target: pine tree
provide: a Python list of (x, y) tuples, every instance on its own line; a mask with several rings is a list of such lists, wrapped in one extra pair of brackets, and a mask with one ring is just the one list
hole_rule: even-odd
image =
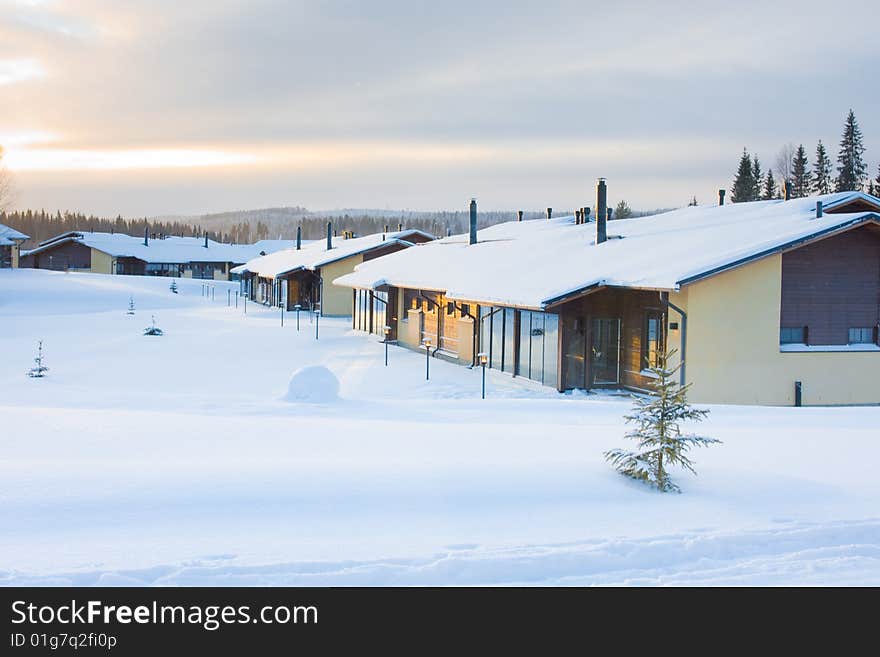
[(827, 194), (831, 192), (832, 182), (831, 176), (832, 170), (832, 164), (824, 146), (820, 139), (816, 149), (816, 159), (813, 168), (813, 192), (817, 194)]
[(152, 316), (152, 322), (151, 326), (144, 329), (144, 335), (151, 336), (163, 336), (163, 330), (156, 326), (155, 317), (156, 316)]
[(754, 199), (755, 184), (751, 158), (744, 147), (737, 171), (731, 190), (731, 198), (732, 202), (746, 202)]
[(774, 178), (772, 169), (768, 169), (767, 175), (765, 181), (762, 199), (765, 200), (771, 200), (777, 198), (778, 194), (778, 189)]
[(851, 108), (845, 122), (844, 130), (837, 159), (838, 163), (836, 185), (836, 191), (862, 191), (867, 177), (867, 168), (864, 162), (863, 157), (865, 150), (862, 139), (862, 134)]
[(621, 200), (617, 205), (614, 214), (615, 219), (624, 219), (632, 217), (632, 210), (628, 205), (625, 200)]
[(38, 343), (38, 352), (36, 357), (34, 358), (35, 366), (28, 371), (28, 376), (32, 378), (41, 378), (45, 376), (45, 373), (49, 371), (49, 368), (43, 365), (42, 348), (42, 342), (41, 339)]
[(809, 165), (804, 146), (799, 145), (792, 161), (792, 172), (793, 194), (793, 198), (802, 198), (810, 195), (812, 180), (811, 172), (809, 170)]
[(751, 200), (759, 200), (761, 197), (762, 189), (762, 185), (764, 178), (761, 166), (756, 154), (753, 158), (753, 173), (754, 187)]
[(715, 439), (691, 434), (682, 434), (679, 425), (681, 421), (701, 421), (708, 414), (707, 410), (693, 409), (688, 403), (686, 397), (690, 384), (680, 387), (674, 379), (682, 364), (670, 369), (669, 360), (676, 351), (659, 354), (658, 365), (648, 368), (656, 378), (651, 379), (651, 396), (634, 396), (634, 413), (625, 416), (626, 422), (636, 424), (636, 428), (625, 436), (638, 442), (638, 452), (630, 452), (620, 449), (612, 449), (605, 453), (605, 458), (622, 474), (645, 482), (663, 492), (680, 492), (679, 487), (670, 480), (668, 467), (679, 466), (695, 474), (693, 463), (686, 454), (692, 447), (721, 442)]
[(133, 297), (130, 297), (130, 300), (127, 312), (126, 314), (130, 315), (134, 315), (135, 313), (135, 305), (133, 299)]

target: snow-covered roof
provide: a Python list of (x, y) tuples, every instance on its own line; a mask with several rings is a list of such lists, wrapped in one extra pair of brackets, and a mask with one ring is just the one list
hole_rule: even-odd
[(262, 240), (254, 244), (228, 244), (208, 239), (206, 248), (205, 237), (185, 237), (169, 236), (159, 239), (149, 238), (145, 246), (144, 238), (118, 233), (73, 231), (42, 242), (38, 247), (22, 253), (27, 255), (41, 252), (67, 242), (78, 242), (114, 257), (133, 257), (148, 263), (166, 263), (179, 264), (193, 262), (220, 262), (243, 263), (260, 255), (295, 244), (294, 240)]
[[(468, 235), (452, 236), (363, 263), (351, 273), (335, 279), (334, 284), (371, 290), (388, 285), (445, 292), (449, 298), (539, 309), (591, 287), (612, 286), (672, 290), (706, 276), (814, 238), (866, 222), (880, 222), (880, 199), (859, 192), (845, 192), (799, 199), (689, 207), (652, 216), (610, 221), (607, 230), (609, 239), (600, 245), (595, 244), (596, 222), (576, 225), (573, 216), (498, 224), (478, 231), (478, 244), (468, 245)], [(828, 214), (816, 219), (816, 202), (822, 200), (825, 210), (844, 209), (851, 203), (858, 202), (858, 212)]]
[(9, 246), (28, 239), (28, 236), (12, 228), (2, 224), (0, 224), (0, 246)]
[(411, 239), (417, 236), (429, 240), (433, 240), (433, 235), (414, 229), (395, 232), (370, 234), (365, 236), (346, 239), (339, 237), (332, 238), (332, 248), (328, 250), (326, 246), (326, 240), (316, 240), (308, 244), (304, 243), (301, 250), (290, 248), (248, 261), (246, 264), (232, 269), (231, 273), (236, 274), (251, 273), (264, 278), (272, 278), (301, 269), (314, 270), (334, 262), (394, 244), (411, 245)]

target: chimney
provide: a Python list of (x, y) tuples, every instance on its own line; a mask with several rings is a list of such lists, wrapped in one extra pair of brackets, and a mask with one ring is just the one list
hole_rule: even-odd
[(144, 246), (148, 246), (148, 227), (145, 226), (144, 233)]
[(724, 204), (725, 199), (726, 191), (725, 189), (719, 189), (718, 192), (719, 206), (723, 206)]
[(786, 181), (784, 188), (784, 200), (787, 201), (792, 199), (793, 186), (791, 181)]
[(452, 235), (452, 230), (451, 228), (447, 226), (446, 231), (446, 237), (448, 237)]
[(517, 213), (518, 218), (518, 222), (522, 222), (523, 218), (523, 214), (524, 214), (522, 210), (519, 210)]
[(613, 209), (609, 207), (608, 209), (607, 207), (607, 220), (609, 221), (612, 219)]
[(301, 251), (302, 232), (301, 225), (297, 227), (296, 240), (296, 249)]
[(206, 230), (204, 237), (204, 248), (208, 248), (208, 233)]
[(816, 202), (816, 218), (822, 218), (824, 213), (823, 201), (820, 200)]
[(546, 210), (548, 220), (552, 218), (552, 208), (548, 207)]
[(582, 215), (583, 219), (583, 223), (588, 223), (590, 220), (591, 208), (589, 207), (584, 207)]
[(397, 231), (400, 232), (404, 231), (403, 230), (403, 224), (401, 223), (399, 223), (397, 227)]
[(576, 221), (576, 225), (581, 223), (581, 213), (580, 209), (576, 209), (575, 214)]
[(473, 245), (477, 243), (477, 203), (475, 198), (472, 198), (469, 207), (469, 215), (470, 219), (469, 224), (469, 244)]
[(389, 231), (389, 225), (386, 224), (384, 227), (384, 233), (388, 233)]
[(599, 178), (597, 188), (597, 215), (596, 245), (601, 244), (607, 240), (607, 190), (605, 178)]
[(328, 221), (327, 227), (326, 248), (328, 250), (332, 249), (332, 241), (333, 233), (332, 224)]

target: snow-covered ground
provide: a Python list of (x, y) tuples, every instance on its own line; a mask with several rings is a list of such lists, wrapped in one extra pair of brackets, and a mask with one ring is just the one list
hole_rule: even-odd
[[(716, 406), (699, 430), (725, 443), (695, 453), (699, 476), (679, 475), (683, 495), (659, 494), (616, 474), (603, 460), (603, 450), (623, 444), (628, 399), (612, 395), (564, 395), (489, 371), (487, 401), (480, 400), (480, 373), (432, 359), (430, 382), (424, 381), (424, 355), (392, 347), (388, 369), (377, 337), (351, 332), (346, 320), (321, 320), (319, 341), (305, 313), (298, 333), (293, 312), (280, 327), (279, 312), (253, 304), (226, 307), (228, 284), (215, 283), (214, 301), (202, 297), (200, 281), (178, 280), (180, 294), (171, 294), (168, 279), (0, 270), (0, 584), (308, 585), (537, 584), (880, 584), (880, 479), (875, 475), (880, 446), (880, 408), (767, 408)], [(49, 374), (44, 380), (25, 377), (41, 338)], [(290, 386), (292, 373), (307, 366), (326, 366), (339, 380), (338, 396), (318, 367)], [(142, 336), (152, 314), (165, 336)], [(137, 314), (125, 315), (130, 295)]]

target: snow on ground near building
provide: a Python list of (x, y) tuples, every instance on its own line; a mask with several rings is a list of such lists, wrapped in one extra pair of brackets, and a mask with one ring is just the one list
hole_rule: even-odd
[[(352, 332), (345, 320), (321, 319), (319, 341), (307, 316), (288, 313), (282, 329), (278, 309), (225, 305), (231, 284), (216, 283), (213, 302), (201, 295), (203, 282), (178, 278), (179, 295), (168, 291), (169, 279), (0, 270), (0, 584), (312, 585), (537, 584), (880, 584), (880, 481), (876, 476), (880, 408), (783, 408), (716, 406), (700, 430), (725, 442), (695, 454), (699, 476), (679, 475), (683, 495), (662, 495), (618, 475), (603, 461), (602, 452), (623, 442), (628, 399), (612, 395), (558, 394), (545, 388), (489, 371), (487, 401), (479, 399), (480, 372), (432, 359), (430, 382), (424, 380), (425, 355), (391, 347), (388, 369), (377, 337)], [(294, 371), (323, 365), (340, 381), (339, 399), (317, 394), (318, 403), (285, 401)], [(49, 377), (38, 381), (24, 376), (41, 338)], [(166, 335), (142, 337), (152, 314)], [(125, 315), (130, 295), (137, 314)]]

